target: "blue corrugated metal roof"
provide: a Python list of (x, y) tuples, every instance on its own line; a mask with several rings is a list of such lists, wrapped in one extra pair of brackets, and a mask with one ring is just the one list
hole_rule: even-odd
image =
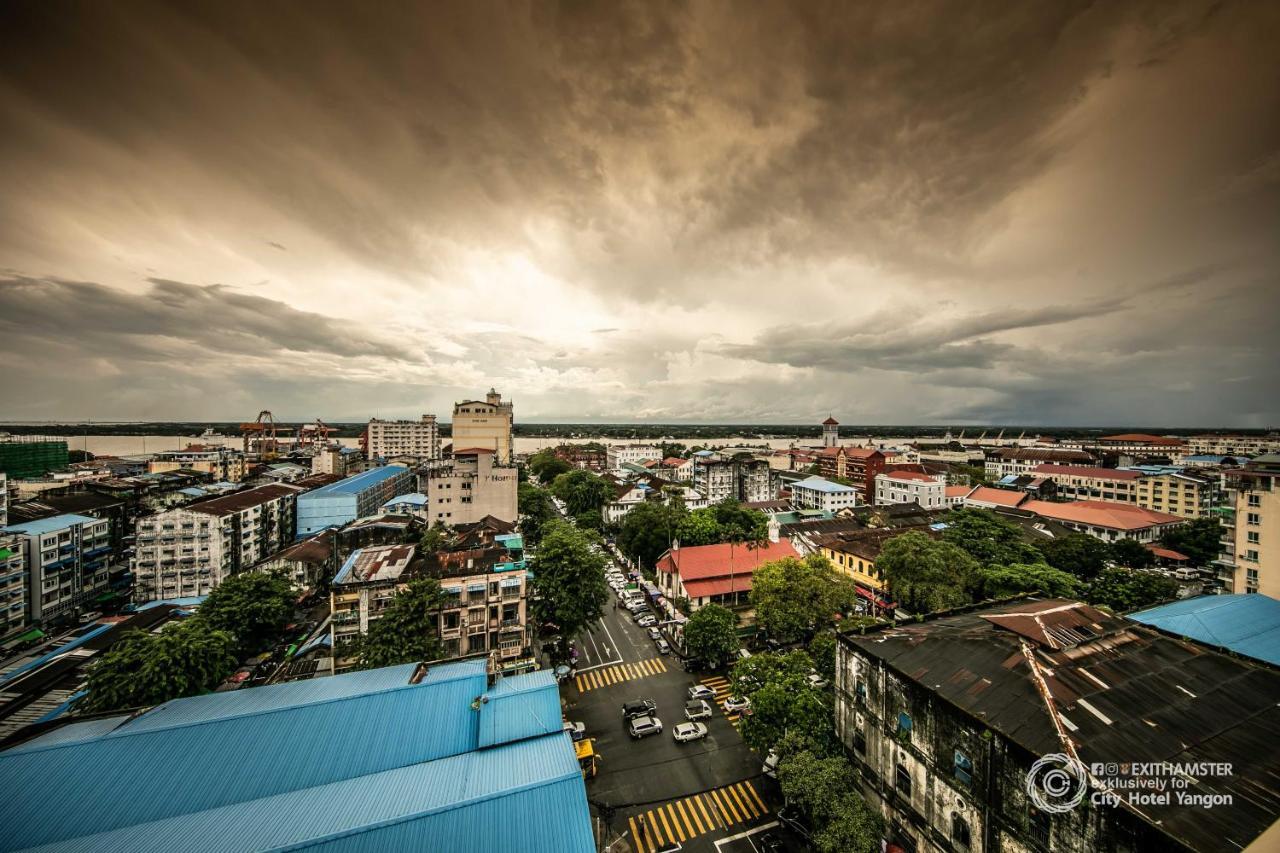
[(98, 518), (77, 514), (64, 514), (12, 525), (5, 529), (11, 532), (20, 532), (32, 535), (40, 535), (64, 529), (74, 525), (100, 522)]
[(427, 496), (421, 493), (408, 493), (391, 499), (383, 504), (383, 508), (399, 504), (406, 504), (420, 506), (427, 504)]
[(26, 673), (78, 648), (91, 639), (113, 628), (115, 624), (109, 623), (96, 625), (70, 641), (57, 647), (33, 660), (8, 672), (0, 677), (0, 686)]
[(299, 496), (300, 500), (304, 498), (309, 499), (357, 493), (392, 477), (406, 473), (409, 469), (400, 465), (390, 465), (375, 468), (351, 476), (339, 481), (305, 493)]
[(1217, 646), (1276, 665), (1280, 665), (1280, 601), (1260, 594), (1232, 594), (1190, 598), (1131, 614), (1129, 618), (1165, 631)]
[(842, 493), (856, 491), (854, 487), (840, 484), (815, 476), (810, 477), (792, 484), (791, 488), (804, 488), (829, 493)]
[(118, 727), (129, 719), (129, 715), (119, 715), (63, 725), (23, 744), (27, 747), (37, 746), (44, 747), (65, 743), (77, 742), (103, 736)]
[(558, 691), (553, 674), (548, 669), (509, 677), (500, 681), (486, 694), (480, 709), (479, 734), (479, 747), (484, 747), (562, 731), (563, 724)]
[(517, 850), (539, 853), (590, 853), (595, 850), (582, 778), (570, 741), (559, 733), (318, 787), (69, 840), (44, 849), (64, 851), (112, 850), (163, 853), (179, 847), (185, 851), (212, 851), (314, 848), (338, 850), (444, 850), (459, 853)]

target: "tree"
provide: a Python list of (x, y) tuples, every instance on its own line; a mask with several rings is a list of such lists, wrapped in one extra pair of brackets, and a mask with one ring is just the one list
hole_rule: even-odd
[(696, 611), (689, 619), (684, 628), (684, 639), (685, 649), (692, 658), (714, 668), (734, 656), (738, 647), (736, 628), (738, 619), (732, 611), (719, 605), (709, 604)]
[(851, 579), (836, 571), (824, 556), (813, 554), (802, 560), (794, 557), (787, 557), (760, 565), (753, 573), (750, 599), (756, 613), (757, 624), (772, 638), (784, 642), (791, 642), (830, 623), (833, 615), (851, 607), (856, 596), (855, 588)]
[(1029, 564), (1015, 564), (1007, 566), (989, 566), (978, 569), (978, 588), (977, 593), (979, 598), (1000, 598), (1022, 593), (1039, 592), (1052, 597), (1076, 597), (1082, 584), (1076, 577), (1042, 563)]
[(355, 644), (358, 660), (356, 669), (371, 669), (439, 659), (443, 652), (439, 636), (439, 614), (445, 598), (438, 581), (433, 578), (419, 578), (409, 582), (406, 588), (399, 590), (378, 619), (371, 621), (367, 633)]
[(768, 539), (768, 517), (761, 511), (746, 507), (731, 498), (727, 498), (708, 508), (712, 513), (719, 528), (719, 541), (724, 542), (753, 543), (762, 543)]
[(761, 653), (739, 660), (732, 667), (730, 677), (735, 695), (750, 697), (766, 683), (777, 683), (789, 688), (799, 688), (807, 686), (806, 677), (813, 668), (813, 660), (805, 651), (794, 650), (786, 654)]
[(1108, 607), (1114, 611), (1122, 613), (1153, 606), (1172, 599), (1176, 596), (1178, 588), (1176, 582), (1162, 576), (1121, 567), (1114, 567), (1104, 570), (1088, 587), (1084, 596), (1089, 603)]
[(1125, 538), (1111, 543), (1111, 548), (1113, 559), (1118, 565), (1134, 569), (1147, 568), (1155, 564), (1155, 556), (1147, 547), (1133, 540)]
[(418, 544), (420, 554), (434, 553), (444, 548), (447, 544), (449, 536), (447, 527), (441, 521), (437, 521), (434, 525), (423, 533)]
[(559, 517), (548, 491), (528, 483), (518, 485), (518, 511), (520, 516), (519, 527), (528, 545), (536, 546), (540, 540), (544, 526), (549, 522)]
[(990, 511), (981, 509), (962, 508), (954, 511), (947, 516), (947, 526), (943, 533), (943, 540), (954, 544), (971, 556), (981, 565), (1003, 565), (1040, 562), (1041, 554), (1023, 539), (1022, 530), (1017, 525), (1000, 518)]
[(1217, 518), (1207, 517), (1193, 520), (1165, 533), (1161, 540), (1162, 545), (1190, 557), (1198, 565), (1207, 565), (1216, 560), (1222, 549), (1221, 540), (1225, 530)]
[(795, 650), (786, 654), (761, 653), (736, 662), (731, 671), (734, 694), (749, 697), (753, 712), (743, 720), (741, 730), (744, 740), (753, 748), (763, 752), (773, 747), (789, 734), (803, 736), (808, 743), (819, 745), (823, 752), (839, 752), (839, 744), (833, 728), (833, 714), (830, 694), (811, 685), (807, 679), (814, 669), (813, 661), (805, 651)]
[(612, 489), (608, 482), (598, 475), (583, 469), (574, 469), (555, 478), (551, 485), (551, 493), (565, 503), (568, 515), (575, 518), (586, 513), (599, 512), (610, 497)]
[(696, 510), (689, 513), (679, 522), (676, 533), (676, 537), (684, 547), (690, 547), (721, 543), (721, 529), (715, 517), (714, 511), (709, 507)]
[(1047, 564), (1062, 571), (1068, 572), (1084, 581), (1093, 580), (1104, 568), (1113, 555), (1107, 543), (1097, 538), (1083, 533), (1073, 532), (1064, 536), (1039, 543), (1039, 548)]
[(287, 580), (275, 573), (248, 571), (225, 579), (211, 592), (199, 609), (197, 617), (207, 623), (212, 630), (228, 632), (234, 638), (241, 653), (259, 652), (278, 637), (293, 616), (295, 594)]
[(623, 553), (631, 556), (644, 567), (652, 568), (660, 556), (668, 549), (675, 538), (682, 522), (690, 515), (679, 500), (667, 505), (656, 501), (647, 501), (631, 509), (624, 518), (617, 539), (617, 546)]
[(921, 613), (961, 606), (972, 601), (968, 590), (972, 587), (979, 565), (973, 557), (951, 542), (933, 540), (923, 533), (913, 531), (888, 539), (876, 561), (876, 568), (882, 571), (890, 589), (899, 603), (909, 611)]
[(132, 630), (128, 632), (89, 667), (85, 688), (86, 692), (75, 704), (76, 713), (97, 713), (153, 706), (177, 698), (202, 694), (211, 690), (235, 670), (236, 662), (234, 654), (235, 640), (229, 632), (210, 630), (208, 623), (196, 616), (182, 622), (170, 623), (157, 633)]
[(808, 647), (808, 651), (814, 663), (814, 667), (820, 675), (829, 682), (834, 682), (837, 640), (834, 633), (830, 631), (823, 631), (814, 636)]
[[(787, 802), (796, 806), (807, 819), (814, 832), (814, 845), (824, 853), (873, 853), (880, 849), (880, 840), (884, 834), (883, 819), (854, 792), (860, 787), (855, 772), (842, 753), (823, 757), (808, 747), (796, 750), (779, 751), (778, 781)], [(783, 748), (804, 741), (788, 738), (781, 744)]]
[(532, 454), (527, 461), (526, 465), (532, 474), (545, 484), (549, 484), (559, 476), (574, 469), (573, 465), (561, 458), (552, 449), (546, 449)]
[(608, 589), (604, 579), (605, 558), (590, 548), (595, 541), (594, 535), (577, 529), (562, 521), (553, 521), (544, 528), (542, 540), (532, 561), (534, 570), (533, 588), (535, 609), (540, 620), (554, 623), (566, 639), (576, 636), (591, 623), (599, 619), (607, 601)]

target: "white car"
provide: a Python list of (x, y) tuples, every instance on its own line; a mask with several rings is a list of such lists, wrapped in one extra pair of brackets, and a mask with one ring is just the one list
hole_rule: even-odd
[(777, 766), (779, 761), (779, 757), (776, 751), (771, 749), (767, 755), (762, 768), (762, 773), (765, 777), (775, 779), (777, 778)]
[(662, 731), (662, 723), (657, 717), (647, 715), (645, 716), (633, 717), (628, 722), (630, 736), (634, 739), (638, 739), (649, 735), (658, 734)]
[(564, 731), (570, 734), (572, 740), (576, 742), (582, 740), (585, 736), (585, 724), (580, 721), (566, 721), (563, 726)]
[(706, 700), (700, 699), (692, 699), (687, 702), (684, 709), (685, 715), (688, 720), (693, 721), (709, 718), (713, 715), (712, 707)]
[(646, 614), (639, 616), (636, 620), (637, 624), (642, 627), (651, 627), (656, 625), (657, 621), (651, 614)]
[(708, 730), (705, 724), (693, 722), (684, 722), (676, 725), (672, 730), (674, 739), (678, 742), (688, 742), (704, 738), (707, 734)]
[(823, 678), (817, 673), (811, 673), (806, 676), (806, 680), (810, 687), (818, 689), (825, 688), (828, 684), (827, 680)]
[(697, 684), (689, 687), (687, 691), (687, 695), (690, 700), (699, 699), (714, 699), (715, 693), (710, 687), (701, 684)]
[(729, 696), (723, 703), (723, 708), (726, 713), (742, 713), (749, 712), (750, 708), (750, 700), (745, 697)]

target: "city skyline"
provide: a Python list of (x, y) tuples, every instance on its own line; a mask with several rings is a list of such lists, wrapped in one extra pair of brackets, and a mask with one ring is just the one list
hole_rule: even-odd
[(969, 9), (758, 4), (749, 20), (718, 4), (553, 7), (541, 4), (350, 8), (332, 5), (100, 5), (11, 4), (1, 13), (0, 116), (9, 130), (0, 145), (0, 358), (6, 420), (246, 420), (263, 407), (292, 418), (418, 417), (497, 387), (527, 423), (811, 424), (831, 413), (850, 424), (1152, 425), (1263, 428), (1280, 422), (1277, 337), (1280, 212), (1280, 82), (1273, 73), (1280, 9), (1268, 4), (1178, 2)]

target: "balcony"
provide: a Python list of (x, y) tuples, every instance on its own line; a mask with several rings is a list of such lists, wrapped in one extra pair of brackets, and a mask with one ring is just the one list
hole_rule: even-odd
[(359, 611), (351, 610), (335, 611), (332, 616), (334, 624), (339, 624), (346, 625), (359, 622)]

